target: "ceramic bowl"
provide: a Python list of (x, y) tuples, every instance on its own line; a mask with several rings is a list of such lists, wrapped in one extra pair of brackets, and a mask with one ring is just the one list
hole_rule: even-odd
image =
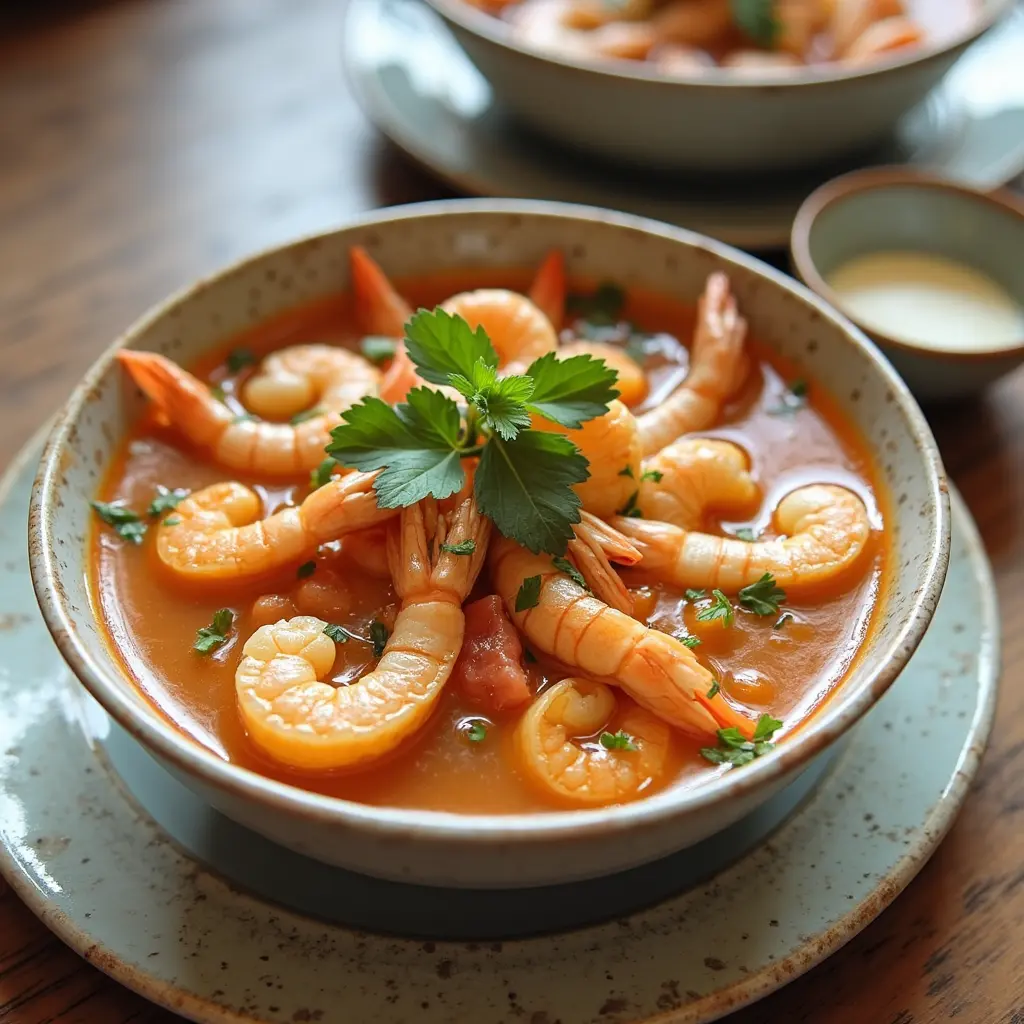
[(881, 142), (903, 114), (922, 101), (966, 48), (1012, 8), (1013, 0), (982, 0), (971, 30), (939, 43), (859, 69), (799, 69), (787, 76), (740, 74), (728, 69), (708, 69), (693, 77), (667, 76), (642, 62), (576, 58), (527, 47), (515, 40), (508, 25), (462, 0), (429, 0), (494, 91), (496, 99), (528, 125), (555, 142), (613, 160), (649, 169), (761, 173), (839, 159)]
[[(791, 233), (791, 257), (795, 271), (808, 286), (842, 310), (843, 300), (827, 283), (828, 276), (850, 258), (887, 250), (917, 251), (942, 256), (980, 271), (1000, 285), (1024, 310), (1024, 201), (1005, 190), (985, 194), (924, 173), (882, 168), (851, 173), (826, 184), (810, 195), (797, 214)], [(896, 339), (848, 314), (883, 350), (921, 401), (961, 398), (978, 391), (1024, 361), (1024, 331), (1017, 346), (986, 350), (981, 346), (969, 352), (946, 352)]]
[[(93, 366), (55, 422), (35, 484), (30, 515), (30, 556), (34, 587), (48, 625), (71, 668), (108, 712), (171, 772), (229, 817), (287, 847), (332, 864), (387, 878), (448, 886), (517, 886), (562, 882), (613, 872), (687, 847), (746, 816), (820, 759), (887, 689), (919, 642), (935, 608), (946, 570), (949, 541), (948, 498), (937, 448), (921, 413), (897, 375), (862, 334), (810, 291), (759, 261), (695, 234), (647, 220), (585, 207), (527, 201), (461, 200), (379, 211), (348, 226), (262, 253), (188, 288), (144, 316)], [(725, 771), (697, 787), (671, 789), (625, 807), (505, 816), (465, 815), (367, 806), (310, 793), (231, 765), (173, 728), (139, 693), (114, 655), (89, 594), (85, 540), (92, 527), (88, 504), (127, 430), (145, 408), (143, 398), (124, 378), (113, 357), (119, 347), (156, 351), (187, 364), (232, 334), (287, 308), (346, 288), (349, 247), (361, 244), (395, 277), (472, 266), (533, 266), (554, 246), (566, 252), (570, 272), (674, 294), (695, 302), (710, 270), (725, 269), (755, 334), (832, 392), (875, 450), (885, 489), (881, 504), (893, 539), (880, 618), (845, 685), (816, 716), (772, 753), (741, 770)]]

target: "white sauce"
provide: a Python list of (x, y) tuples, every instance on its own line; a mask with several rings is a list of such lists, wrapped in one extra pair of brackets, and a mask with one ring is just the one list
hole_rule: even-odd
[(1004, 289), (986, 275), (954, 261), (926, 253), (893, 251), (868, 254), (847, 262), (829, 276), (828, 283), (840, 298), (842, 307), (864, 325), (897, 340), (945, 351), (963, 352), (1008, 349), (1024, 343), (1024, 310)]

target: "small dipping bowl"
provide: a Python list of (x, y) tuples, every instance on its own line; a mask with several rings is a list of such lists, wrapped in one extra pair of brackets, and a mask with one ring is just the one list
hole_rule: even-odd
[[(918, 398), (926, 401), (959, 398), (975, 393), (1024, 361), (1024, 202), (1005, 190), (985, 194), (928, 174), (881, 168), (854, 172), (824, 184), (807, 198), (796, 216), (791, 235), (791, 255), (795, 272), (808, 286), (849, 317), (880, 346)], [(938, 306), (915, 315), (913, 307), (900, 309), (899, 323), (876, 310), (870, 321), (843, 286), (832, 287), (838, 271), (856, 261), (866, 269), (865, 257), (880, 257), (872, 272), (891, 289), (899, 283), (899, 252), (935, 262), (936, 280), (945, 281), (945, 270), (957, 277), (980, 274), (991, 291), (1004, 293), (1003, 303), (1016, 305), (1016, 325), (1010, 337), (997, 338), (967, 314), (956, 318), (965, 325), (962, 344), (928, 343), (929, 311), (934, 322)], [(951, 295), (949, 285), (939, 283), (944, 307)], [(1015, 315), (1004, 308), (1001, 327)], [(924, 301), (908, 294), (907, 305)]]

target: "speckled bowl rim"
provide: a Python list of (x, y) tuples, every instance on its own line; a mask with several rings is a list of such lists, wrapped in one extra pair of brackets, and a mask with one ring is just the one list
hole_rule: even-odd
[(1007, 188), (982, 191), (948, 178), (928, 172), (890, 166), (855, 170), (826, 182), (809, 195), (800, 206), (791, 228), (790, 251), (792, 263), (801, 280), (870, 336), (878, 339), (887, 347), (941, 363), (953, 364), (1011, 360), (1015, 357), (1024, 357), (1024, 336), (1017, 345), (966, 352), (950, 352), (898, 339), (859, 318), (847, 309), (841, 297), (826, 281), (819, 271), (811, 253), (810, 240), (817, 218), (829, 208), (855, 196), (883, 189), (903, 188), (926, 189), (955, 193), (971, 202), (995, 207), (1006, 216), (1024, 221), (1024, 202)]
[(937, 60), (955, 50), (966, 48), (1013, 11), (1016, 0), (994, 0), (991, 8), (980, 12), (971, 27), (956, 34), (943, 43), (914, 49), (913, 54), (882, 59), (865, 68), (829, 70), (801, 69), (782, 78), (778, 75), (745, 73), (741, 76), (722, 68), (707, 68), (698, 74), (671, 76), (647, 67), (645, 62), (609, 58), (575, 59), (519, 43), (501, 20), (478, 9), (463, 0), (425, 0), (446, 21), (524, 58), (593, 76), (617, 79), (623, 82), (648, 82), (690, 90), (750, 89), (773, 92), (826, 87), (896, 73), (903, 69)]
[[(738, 799), (799, 768), (839, 738), (869, 710), (894, 681), (921, 640), (936, 608), (948, 565), (950, 546), (949, 493), (938, 449), (925, 418), (902, 380), (867, 337), (807, 288), (752, 256), (694, 233), (637, 216), (571, 204), (524, 200), (443, 200), (382, 210), (347, 220), (343, 225), (262, 250), (186, 287), (142, 315), (89, 369), (54, 422), (33, 487), (29, 518), (29, 562), (34, 590), (47, 626), (67, 664), (102, 706), (138, 741), (178, 769), (240, 799), (328, 825), (352, 827), (384, 837), (453, 840), (485, 843), (533, 842), (611, 833), (694, 813), (721, 800)], [(606, 808), (509, 815), (485, 815), (371, 806), (313, 793), (226, 762), (173, 727), (156, 710), (129, 699), (125, 691), (138, 685), (125, 672), (113, 677), (95, 661), (79, 637), (58, 579), (51, 517), (61, 490), (61, 456), (91, 392), (114, 361), (116, 352), (192, 296), (248, 264), (278, 251), (354, 228), (434, 218), (440, 224), (463, 213), (566, 219), (623, 227), (703, 251), (759, 277), (797, 297), (863, 351), (885, 383), (917, 443), (927, 472), (934, 517), (929, 558), (906, 620), (897, 636), (880, 653), (881, 670), (855, 690), (841, 689), (806, 724), (770, 754), (736, 772), (727, 772), (695, 788), (667, 790), (635, 803)]]

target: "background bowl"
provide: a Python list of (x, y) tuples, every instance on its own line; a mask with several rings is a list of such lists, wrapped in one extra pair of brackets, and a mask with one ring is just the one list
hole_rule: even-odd
[[(939, 255), (980, 271), (996, 282), (1024, 309), (1024, 202), (1005, 189), (985, 194), (927, 174), (899, 169), (880, 168), (850, 173), (820, 187), (803, 203), (791, 229), (791, 257), (795, 271), (807, 285), (841, 310), (844, 302), (826, 282), (830, 274), (854, 257), (882, 251), (913, 251)], [(968, 352), (947, 352), (897, 339), (851, 316), (861, 329), (876, 341), (920, 400), (940, 400), (963, 397), (976, 392), (1024, 362), (1024, 332), (1015, 346), (986, 350), (981, 345)]]
[(711, 69), (689, 78), (667, 76), (642, 62), (561, 57), (514, 42), (508, 25), (461, 0), (429, 0), (482, 75), (489, 80), (498, 101), (527, 124), (554, 141), (625, 164), (651, 169), (764, 173), (842, 158), (879, 142), (892, 130), (899, 118), (927, 95), (966, 48), (1012, 8), (1014, 0), (982, 0), (976, 21), (967, 33), (861, 69), (804, 69), (787, 76), (738, 74), (727, 69)]
[[(584, 207), (524, 201), (467, 201), (432, 203), (376, 213), (352, 225), (257, 255), (180, 293), (136, 323), (90, 370), (53, 426), (34, 491), (30, 519), (30, 560), (36, 594), (50, 630), (69, 665), (108, 712), (170, 771), (230, 818), (296, 851), (358, 871), (399, 880), (454, 886), (515, 886), (562, 882), (609, 873), (685, 848), (739, 820), (798, 776), (869, 708), (893, 681), (922, 636), (937, 603), (949, 554), (948, 498), (936, 445), (919, 410), (891, 368), (860, 333), (813, 294), (770, 267), (716, 242), (651, 221)], [(535, 266), (552, 246), (565, 250), (570, 273), (613, 279), (695, 301), (710, 270), (725, 269), (754, 333), (833, 393), (875, 450), (885, 489), (879, 500), (893, 538), (881, 613), (850, 678), (818, 714), (773, 752), (739, 771), (727, 771), (696, 788), (669, 790), (637, 803), (615, 808), (504, 816), (466, 815), (367, 806), (309, 793), (228, 764), (172, 727), (140, 694), (111, 650), (88, 589), (84, 539), (92, 528), (88, 504), (126, 432), (145, 407), (140, 393), (127, 384), (113, 357), (120, 346), (161, 352), (187, 364), (228, 336), (279, 311), (347, 287), (348, 248), (362, 244), (394, 277), (468, 266)]]

